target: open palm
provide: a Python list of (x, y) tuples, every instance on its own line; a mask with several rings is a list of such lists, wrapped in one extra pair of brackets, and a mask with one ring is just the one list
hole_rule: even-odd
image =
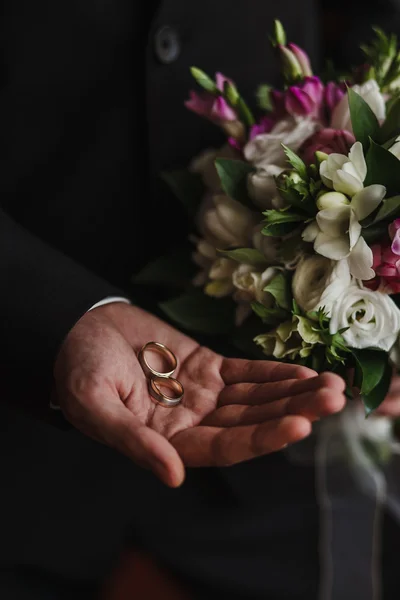
[[(121, 303), (102, 307), (88, 313), (74, 328), (63, 345), (56, 366), (57, 392), (62, 409), (71, 422), (85, 433), (125, 453), (138, 463), (151, 468), (168, 485), (179, 485), (184, 479), (184, 466), (221, 466), (233, 464), (275, 451), (310, 434), (312, 421), (341, 409), (344, 404), (344, 382), (332, 373), (316, 376), (315, 372), (303, 367), (273, 362), (225, 358), (199, 345), (193, 340), (145, 311)], [(179, 361), (175, 375), (184, 385), (184, 401), (176, 408), (166, 408), (154, 403), (148, 391), (148, 382), (137, 359), (137, 351), (150, 340), (161, 342), (175, 352)]]

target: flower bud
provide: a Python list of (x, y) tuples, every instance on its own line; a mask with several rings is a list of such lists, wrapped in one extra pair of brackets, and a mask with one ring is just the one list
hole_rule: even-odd
[(271, 42), (273, 46), (278, 46), (280, 45), (285, 46), (286, 44), (286, 33), (281, 22), (279, 20), (275, 20), (274, 23), (274, 32), (272, 37), (271, 38)]
[(338, 192), (328, 192), (321, 195), (317, 200), (317, 206), (319, 210), (331, 209), (334, 208), (345, 205), (349, 205), (350, 203), (349, 199), (343, 194)]
[(288, 44), (289, 49), (294, 55), (300, 64), (302, 71), (303, 77), (310, 77), (313, 75), (309, 58), (308, 56), (300, 47), (293, 43)]
[(282, 45), (278, 45), (278, 47), (283, 68), (283, 74), (286, 80), (290, 82), (295, 82), (303, 78), (303, 72), (300, 64), (293, 52), (286, 47)]

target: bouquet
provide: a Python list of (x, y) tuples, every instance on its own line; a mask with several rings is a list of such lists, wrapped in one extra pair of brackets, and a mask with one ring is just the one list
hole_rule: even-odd
[[(284, 28), (277, 20), (271, 41), (281, 65), (284, 84), (280, 90), (263, 83), (257, 90), (258, 112), (255, 116), (234, 82), (220, 73), (213, 79), (196, 67), (191, 71), (201, 91), (192, 91), (185, 107), (221, 128), (228, 138), (222, 148), (207, 150), (193, 160), (187, 169), (164, 174), (165, 179), (190, 211), (196, 231), (191, 237), (194, 252), (158, 262), (162, 277), (182, 279), (189, 258), (199, 270), (181, 295), (161, 304), (166, 313), (187, 329), (229, 335), (234, 342), (249, 350), (250, 344), (265, 357), (309, 366), (319, 372), (329, 370), (340, 373), (348, 383), (348, 395), (358, 388), (368, 414), (377, 408), (385, 397), (399, 354), (400, 313), (397, 296), (400, 291), (400, 54), (396, 38), (376, 29), (373, 42), (363, 47), (366, 63), (344, 75), (314, 76), (307, 53), (293, 43), (287, 43)], [(153, 263), (138, 279), (148, 282), (158, 269)]]

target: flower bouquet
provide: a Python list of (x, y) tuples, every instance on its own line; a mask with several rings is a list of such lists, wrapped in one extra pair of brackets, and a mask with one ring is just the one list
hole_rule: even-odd
[[(183, 294), (161, 304), (166, 314), (187, 329), (228, 336), (249, 352), (250, 342), (265, 357), (307, 365), (318, 371), (336, 371), (348, 381), (348, 394), (358, 388), (368, 413), (376, 409), (385, 397), (397, 359), (400, 327), (400, 311), (396, 303), (400, 285), (400, 54), (396, 38), (376, 29), (374, 42), (363, 47), (367, 62), (347, 75), (327, 81), (313, 74), (308, 55), (294, 43), (288, 43), (281, 23), (276, 21), (272, 41), (282, 68), (284, 86), (280, 91), (264, 84), (257, 89), (258, 113), (256, 117), (232, 81), (218, 72), (215, 81), (197, 67), (191, 71), (202, 92), (191, 92), (185, 107), (219, 126), (227, 135), (226, 145), (216, 150), (210, 148), (193, 160), (188, 169), (164, 174), (164, 178), (189, 210), (197, 232), (190, 238), (195, 247), (191, 259), (199, 270)], [(158, 264), (163, 277), (182, 275), (188, 256), (175, 259), (175, 266), (164, 258)], [(154, 263), (137, 279), (148, 282), (158, 269)]]

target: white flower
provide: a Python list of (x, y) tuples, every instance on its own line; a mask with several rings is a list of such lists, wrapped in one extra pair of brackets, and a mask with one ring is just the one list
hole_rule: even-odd
[(299, 306), (306, 312), (316, 310), (321, 307), (325, 307), (325, 311), (329, 316), (333, 304), (341, 295), (345, 293), (351, 282), (351, 278), (347, 261), (343, 260), (335, 262), (318, 255), (312, 255), (301, 260), (295, 271), (292, 283), (292, 289), (294, 298)]
[(279, 247), (281, 242), (280, 238), (275, 237), (271, 236), (266, 236), (261, 233), (261, 231), (263, 228), (263, 224), (260, 224), (255, 227), (252, 238), (252, 244), (258, 251), (262, 253), (268, 263), (272, 264), (277, 262)]
[(330, 325), (330, 332), (333, 334), (344, 328), (349, 328), (342, 334), (346, 344), (350, 347), (358, 349), (371, 348), (378, 348), (389, 352), (396, 341), (400, 330), (400, 311), (389, 296), (380, 292), (376, 292), (353, 284), (332, 306)]
[(247, 247), (251, 238), (256, 221), (256, 216), (247, 208), (237, 201), (230, 198), (224, 195), (215, 195), (213, 198), (213, 203), (212, 207), (204, 211), (200, 228), (205, 233), (206, 237), (213, 241), (217, 248), (224, 248), (232, 246), (241, 247)]
[(273, 297), (269, 292), (265, 292), (264, 289), (275, 276), (279, 270), (273, 267), (269, 267), (263, 272), (255, 271), (253, 266), (242, 264), (233, 272), (232, 281), (236, 290), (234, 295), (234, 299), (239, 305), (236, 316), (236, 324), (240, 325), (251, 312), (250, 304), (255, 300), (262, 303), (266, 307), (272, 306), (274, 301)]
[(282, 143), (288, 146), (294, 151), (298, 150), (305, 140), (315, 133), (319, 126), (315, 120), (304, 118), (298, 119), (288, 118), (278, 122), (270, 133), (258, 135), (245, 146), (244, 153), (246, 160), (253, 164), (258, 168), (266, 170), (271, 167), (280, 167), (283, 169), (288, 167), (287, 160), (282, 147)]
[(225, 158), (232, 159), (237, 158), (237, 153), (228, 143), (217, 150), (211, 149), (206, 150), (192, 160), (189, 169), (191, 172), (198, 173), (202, 176), (205, 186), (214, 193), (220, 192), (222, 191), (220, 179), (215, 166), (215, 160), (218, 158)]
[(254, 173), (250, 173), (248, 177), (248, 189), (250, 197), (256, 206), (264, 210), (265, 209), (278, 208), (281, 206), (277, 206), (277, 198), (280, 198), (278, 194), (275, 177), (281, 174), (284, 169), (280, 166), (275, 165), (271, 165), (264, 168), (260, 168)]
[[(370, 107), (379, 121), (383, 121), (385, 119), (386, 111), (385, 100), (376, 81), (372, 79), (360, 85), (354, 85), (351, 89), (361, 96)], [(331, 128), (353, 132), (351, 122), (348, 96), (346, 93), (332, 112)]]
[[(320, 209), (316, 217), (316, 221), (311, 223), (303, 232), (303, 239), (308, 242), (314, 242), (314, 249), (319, 254), (333, 260), (348, 259), (350, 272), (356, 279), (367, 280), (373, 278), (375, 274), (372, 268), (373, 262), (372, 252), (361, 235), (362, 228), (360, 222), (375, 210), (382, 201), (386, 193), (386, 187), (376, 184), (364, 188), (363, 184), (367, 171), (361, 143), (356, 142), (351, 149), (348, 157), (338, 154), (331, 154), (320, 166), (320, 172), (322, 180), (327, 186), (335, 189), (336, 193), (323, 194), (316, 203)], [(350, 201), (344, 194), (352, 196)]]
[(208, 277), (211, 281), (205, 286), (204, 290), (207, 295), (220, 298), (231, 294), (234, 290), (234, 286), (232, 280), (232, 275), (237, 267), (237, 263), (229, 258), (223, 257), (218, 257), (212, 264), (208, 272)]
[(400, 136), (398, 136), (395, 141), (395, 143), (394, 143), (389, 150), (394, 156), (400, 160)]

